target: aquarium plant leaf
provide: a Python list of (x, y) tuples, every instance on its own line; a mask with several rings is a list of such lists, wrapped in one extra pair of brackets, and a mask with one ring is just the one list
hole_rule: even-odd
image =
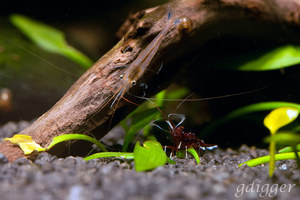
[(279, 132), (274, 135), (269, 136), (264, 139), (264, 141), (270, 143), (272, 141), (276, 142), (276, 144), (289, 145), (295, 145), (300, 143), (300, 135), (290, 132)]
[(282, 46), (274, 49), (270, 51), (266, 52), (247, 62), (237, 67), (237, 69), (244, 71), (260, 71), (271, 70), (280, 69), (294, 65), (299, 64), (300, 62), (300, 46), (288, 45), (284, 46)]
[[(163, 90), (161, 91), (157, 94), (155, 96), (155, 100), (156, 98), (155, 103), (155, 104), (159, 107), (163, 106), (165, 97), (167, 92), (166, 90)], [(153, 103), (147, 102), (148, 103), (151, 105)]]
[(194, 148), (192, 147), (190, 148), (187, 149), (187, 150), (195, 159), (198, 165), (200, 163), (200, 159), (198, 154)]
[(136, 143), (136, 144), (134, 148), (134, 155), (135, 167), (136, 171), (144, 171), (151, 170), (157, 167), (162, 166), (166, 163), (167, 160), (167, 156), (162, 147), (160, 143), (156, 141), (146, 141), (141, 147), (139, 143)]
[[(135, 113), (132, 115), (129, 116), (132, 117), (131, 126), (123, 125), (123, 127), (127, 127), (128, 128), (124, 128), (126, 132), (124, 139), (122, 152), (126, 152), (128, 148), (128, 146), (129, 144), (136, 133), (147, 125), (149, 125), (152, 120), (158, 115), (159, 115), (159, 110), (158, 112), (157, 108), (152, 108), (144, 111)], [(126, 119), (121, 123), (125, 123), (126, 125)]]
[(167, 161), (166, 162), (170, 164), (174, 164), (175, 166), (176, 162), (168, 157), (167, 156)]
[(64, 134), (66, 135), (61, 135), (53, 138), (53, 140), (49, 145), (47, 148), (48, 149), (50, 149), (55, 145), (61, 142), (72, 140), (83, 140), (91, 142), (97, 146), (97, 147), (103, 151), (107, 152), (108, 151), (104, 146), (104, 145), (94, 138), (91, 137), (83, 134)]
[(186, 152), (189, 152), (195, 159), (198, 165), (200, 163), (200, 159), (198, 154), (194, 148), (192, 147), (188, 148), (185, 152), (185, 150), (180, 150), (176, 152), (176, 156), (179, 158), (185, 158), (187, 157)]
[(179, 99), (184, 97), (188, 95), (191, 92), (186, 88), (180, 88), (178, 89), (173, 90), (175, 91), (171, 91), (166, 94), (166, 99)]
[[(300, 144), (300, 135), (298, 134), (293, 133), (289, 132), (279, 132), (281, 133), (277, 133), (274, 135), (269, 136), (264, 139), (265, 142), (269, 142), (269, 143), (273, 142), (277, 144), (286, 145), (292, 145), (291, 147), (291, 151), (294, 151), (296, 158), (298, 167), (300, 167), (300, 158), (299, 158), (297, 153), (299, 150), (298, 146), (299, 148), (300, 146), (296, 144)], [(285, 150), (284, 152), (286, 152)]]
[(17, 134), (10, 138), (6, 138), (2, 140), (6, 140), (11, 142), (11, 143), (19, 145), (20, 147), (24, 153), (26, 155), (30, 154), (34, 151), (45, 151), (46, 149), (47, 148), (42, 148), (40, 145), (33, 141), (31, 136), (25, 135)]
[[(264, 156), (247, 161), (240, 164), (239, 163), (239, 167), (240, 167), (245, 164), (249, 166), (249, 167), (253, 167), (261, 164), (266, 163), (270, 161), (270, 156), (268, 155), (269, 156)], [(288, 152), (290, 153), (285, 153), (275, 154), (275, 161), (291, 159), (296, 159), (296, 156), (294, 152)], [(298, 156), (300, 156), (300, 152), (298, 152)]]
[(281, 107), (269, 112), (271, 113), (267, 115), (264, 120), (264, 125), (270, 130), (271, 134), (275, 134), (279, 128), (280, 128), (290, 123), (295, 120), (298, 116), (299, 115), (299, 111), (297, 108), (293, 107)]
[[(296, 119), (298, 117), (299, 111), (297, 108), (291, 107), (281, 107), (276, 109), (275, 109), (268, 114), (265, 118), (264, 121), (264, 125), (269, 129), (271, 133), (271, 137), (274, 137), (274, 135), (277, 131), (280, 128), (290, 123)], [(275, 166), (275, 160), (276, 144), (275, 140), (271, 139), (269, 147), (270, 155), (269, 174), (270, 177), (272, 177), (274, 172)]]
[(262, 103), (258, 103), (245, 106), (237, 109), (233, 111), (221, 118), (215, 121), (208, 126), (202, 131), (201, 132), (201, 136), (204, 136), (208, 134), (214, 130), (214, 129), (227, 122), (228, 121), (235, 119), (244, 115), (256, 112), (267, 111), (275, 109), (281, 107), (292, 107), (298, 110), (300, 110), (300, 105), (295, 103), (285, 102), (260, 102)]
[(99, 152), (101, 153), (96, 153), (84, 158), (85, 161), (98, 158), (111, 157), (115, 157), (125, 159), (134, 159), (134, 157), (133, 153), (125, 152)]
[(74, 48), (68, 45), (64, 33), (52, 27), (29, 18), (18, 14), (13, 14), (10, 19), (13, 24), (20, 30), (33, 42), (43, 49), (50, 52), (62, 55), (72, 60), (87, 69), (93, 64), (93, 61), (83, 54)]
[[(281, 149), (277, 152), (282, 153), (292, 152), (294, 150), (292, 146), (288, 146), (286, 147), (285, 147)], [(300, 151), (300, 144), (299, 144), (297, 145), (296, 146), (296, 151)]]

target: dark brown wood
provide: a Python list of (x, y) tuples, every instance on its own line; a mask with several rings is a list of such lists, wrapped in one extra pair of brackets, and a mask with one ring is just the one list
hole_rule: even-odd
[[(138, 55), (141, 50), (146, 47), (159, 31), (164, 28), (167, 4), (140, 12), (144, 16), (135, 15), (139, 18), (135, 21), (133, 27), (126, 24), (127, 34), (108, 52), (101, 58), (83, 75), (77, 81), (57, 103), (48, 111), (39, 118), (29, 127), (20, 133), (32, 136), (33, 140), (45, 148), (55, 136), (71, 133), (86, 133), (101, 125), (103, 126), (102, 132), (98, 135), (99, 138), (106, 134), (111, 115), (116, 111), (122, 110), (123, 115), (131, 111), (135, 106), (126, 101), (122, 100), (112, 108), (110, 106), (113, 95), (123, 84), (119, 77), (127, 68), (115, 68), (118, 66), (130, 64)], [(220, 33), (234, 36), (255, 37), (264, 40), (270, 40), (281, 37), (284, 31), (284, 37), (292, 41), (299, 41), (299, 34), (300, 18), (300, 2), (296, 0), (180, 0), (176, 0), (169, 4), (175, 20), (183, 16), (192, 19), (194, 27), (187, 37), (189, 42), (186, 42), (175, 26), (171, 29), (164, 40), (154, 61), (148, 66), (149, 70), (139, 79), (151, 81), (156, 80), (157, 85), (171, 80), (172, 76), (156, 79), (157, 75), (153, 72), (161, 62), (166, 63), (175, 60), (190, 60), (189, 53), (200, 47), (206, 42), (218, 38)], [(22, 150), (6, 141), (0, 144), (0, 152), (6, 155), (10, 161), (23, 156)], [(266, 26), (277, 29), (271, 36), (266, 30)], [(133, 89), (136, 94), (142, 93), (142, 88), (136, 85)], [(121, 118), (115, 113), (113, 125)], [(169, 70), (174, 72), (174, 67), (181, 67), (179, 62)], [(142, 101), (135, 101), (136, 104)]]

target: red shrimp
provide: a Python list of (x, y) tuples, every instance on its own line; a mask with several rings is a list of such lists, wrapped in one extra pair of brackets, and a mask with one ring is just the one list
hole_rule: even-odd
[[(187, 150), (187, 149), (192, 147), (193, 148), (198, 149), (198, 153), (202, 156), (204, 155), (204, 150), (206, 149), (211, 150), (218, 147), (214, 144), (205, 144), (203, 140), (198, 138), (195, 133), (191, 132), (185, 132), (183, 126), (180, 125), (185, 121), (185, 116), (180, 114), (169, 114), (167, 119), (164, 116), (165, 120), (165, 121), (168, 125), (169, 131), (167, 131), (162, 128), (158, 125), (154, 123), (152, 125), (157, 127), (158, 128), (171, 135), (173, 145), (165, 146), (165, 149), (168, 148), (171, 150), (170, 158), (173, 154), (177, 155), (174, 153), (180, 150)], [(176, 125), (173, 123), (172, 116), (176, 116), (180, 118), (180, 122)]]

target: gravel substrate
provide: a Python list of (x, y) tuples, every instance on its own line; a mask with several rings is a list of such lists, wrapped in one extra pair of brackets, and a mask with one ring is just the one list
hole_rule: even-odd
[[(158, 200), (173, 199), (171, 200), (184, 199), (282, 199), (288, 200), (299, 199), (300, 189), (300, 172), (297, 168), (295, 161), (281, 161), (277, 162), (274, 176), (271, 180), (268, 176), (268, 165), (250, 168), (245, 166), (239, 168), (237, 165), (252, 158), (268, 154), (266, 150), (251, 148), (243, 144), (238, 150), (227, 149), (225, 150), (217, 149), (201, 158), (201, 162), (198, 166), (193, 158), (183, 159), (175, 159), (176, 165), (167, 164), (152, 171), (137, 173), (134, 169), (134, 162), (120, 159), (100, 159), (85, 161), (79, 157), (58, 158), (47, 153), (41, 153), (34, 162), (21, 158), (12, 163), (8, 163), (6, 158), (0, 153), (0, 199), (11, 200), (41, 200), (64, 199), (68, 200), (99, 199), (129, 199), (134, 200), (141, 199), (145, 200), (149, 199)], [(20, 124), (13, 126), (11, 122), (10, 125), (5, 125), (0, 128), (0, 138), (10, 136), (8, 129), (16, 131), (16, 127), (23, 128)]]

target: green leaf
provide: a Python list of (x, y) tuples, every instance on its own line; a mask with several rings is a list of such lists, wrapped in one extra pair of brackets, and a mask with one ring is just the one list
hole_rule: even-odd
[(175, 166), (176, 162), (167, 157), (167, 163), (172, 164), (174, 164)]
[(99, 152), (101, 153), (96, 153), (85, 158), (84, 159), (85, 161), (98, 158), (109, 157), (114, 157), (126, 159), (134, 159), (134, 157), (133, 153), (123, 152)]
[[(132, 116), (131, 114), (132, 120), (131, 124), (125, 135), (124, 141), (123, 143), (123, 147), (122, 151), (125, 152), (127, 151), (128, 147), (129, 144), (134, 136), (139, 130), (143, 128), (147, 125), (158, 115), (159, 115), (159, 110), (158, 112), (157, 108), (152, 108), (141, 112), (135, 113)], [(126, 119), (121, 123), (126, 123)]]
[(97, 140), (89, 136), (82, 134), (64, 134), (66, 135), (61, 135), (53, 138), (53, 140), (49, 145), (47, 148), (48, 149), (50, 149), (55, 145), (61, 142), (72, 140), (83, 140), (88, 141), (94, 143), (97, 147), (103, 151), (108, 151), (104, 146), (103, 144), (102, 144)]
[[(249, 167), (253, 167), (261, 164), (266, 163), (270, 161), (270, 156), (264, 156), (262, 157), (256, 158), (242, 163), (238, 165), (240, 166), (238, 167), (240, 167), (245, 164), (249, 166)], [(285, 153), (275, 154), (275, 161), (284, 160), (292, 159), (296, 159), (296, 156), (294, 152), (288, 152), (290, 153)], [(300, 152), (298, 152), (299, 157), (300, 156)]]
[[(200, 159), (198, 154), (194, 148), (193, 147), (189, 147), (191, 148), (187, 149), (187, 153), (188, 151), (195, 159), (198, 165), (200, 163)], [(176, 156), (179, 158), (184, 158), (186, 157), (185, 152), (185, 150), (181, 150), (176, 152)]]
[(274, 135), (269, 136), (264, 139), (264, 141), (270, 143), (272, 141), (276, 142), (277, 144), (288, 145), (295, 145), (300, 143), (300, 135), (298, 134), (286, 132), (279, 132), (281, 133), (277, 133)]
[(60, 31), (49, 26), (33, 20), (27, 17), (20, 15), (16, 14), (11, 16), (11, 22), (27, 36), (30, 40), (36, 44), (41, 48), (50, 52), (59, 54), (68, 58), (79, 64), (87, 69), (93, 64), (93, 61), (77, 50), (67, 44), (64, 34)]
[(290, 123), (295, 120), (298, 116), (299, 115), (299, 111), (297, 108), (291, 107), (282, 107), (275, 109), (268, 114), (265, 118), (264, 121), (264, 125), (270, 130), (271, 134), (275, 134), (279, 128), (280, 128)]
[(212, 123), (204, 129), (201, 133), (202, 136), (204, 136), (213, 131), (213, 130), (226, 122), (242, 116), (248, 114), (256, 112), (273, 110), (274, 109), (281, 107), (291, 107), (296, 108), (299, 112), (300, 108), (300, 105), (295, 103), (285, 102), (263, 102), (259, 103), (253, 104), (237, 109), (216, 121)]
[[(162, 90), (162, 91), (155, 95), (156, 102), (155, 100), (155, 102), (158, 107), (159, 107), (163, 106), (165, 95), (166, 97), (166, 90)], [(149, 102), (147, 102), (151, 104), (149, 105), (153, 105)]]
[(287, 45), (285, 46), (279, 47), (272, 50), (259, 55), (255, 58), (248, 62), (237, 67), (237, 69), (245, 71), (260, 71), (271, 70), (280, 69), (294, 65), (299, 64), (300, 62), (300, 46)]
[(182, 98), (191, 92), (186, 88), (178, 88), (180, 89), (176, 89), (167, 93), (166, 96), (167, 99), (178, 99)]
[(136, 143), (134, 150), (134, 155), (135, 167), (136, 171), (142, 171), (151, 170), (157, 167), (162, 166), (166, 163), (167, 159), (167, 157), (160, 143), (156, 141), (147, 141), (143, 144), (143, 148), (139, 143)]
[(180, 150), (176, 152), (176, 157), (181, 158), (181, 159), (185, 158), (185, 151), (184, 150)]
[(269, 172), (269, 176), (272, 177), (275, 169), (275, 158), (276, 146), (276, 142), (273, 138), (278, 129), (290, 123), (295, 120), (298, 116), (299, 112), (297, 108), (291, 107), (281, 107), (271, 111), (265, 118), (264, 121), (264, 125), (270, 130), (272, 137), (269, 147), (270, 155)]
[[(293, 147), (291, 146), (287, 146), (289, 147), (285, 147), (283, 148), (278, 151), (279, 153), (283, 153), (292, 152), (293, 151)], [(297, 145), (296, 146), (296, 151), (300, 151), (300, 144), (299, 144)]]
[(194, 148), (192, 147), (186, 150), (188, 151), (188, 152), (192, 154), (195, 159), (198, 165), (200, 163), (200, 159), (198, 154)]

